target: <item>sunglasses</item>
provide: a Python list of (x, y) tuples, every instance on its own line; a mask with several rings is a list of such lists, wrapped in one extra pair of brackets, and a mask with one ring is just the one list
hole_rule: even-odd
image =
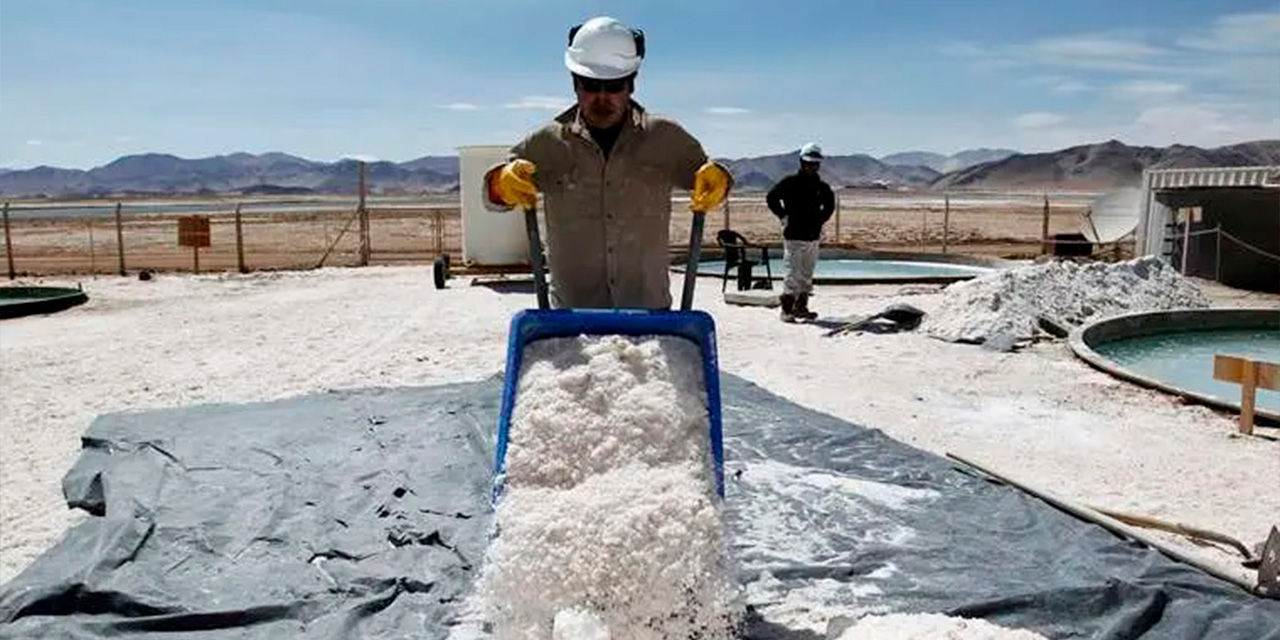
[(630, 78), (626, 78), (607, 80), (588, 78), (576, 76), (575, 81), (576, 86), (585, 92), (592, 93), (601, 93), (601, 92), (613, 94), (620, 93), (627, 89), (630, 84)]

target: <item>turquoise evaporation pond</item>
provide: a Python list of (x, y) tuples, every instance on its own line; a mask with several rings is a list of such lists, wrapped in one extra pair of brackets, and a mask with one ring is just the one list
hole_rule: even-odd
[[(1225, 329), (1170, 332), (1147, 336), (1120, 339), (1094, 345), (1093, 349), (1101, 355), (1138, 374), (1185, 389), (1213, 396), (1238, 404), (1241, 392), (1239, 385), (1213, 380), (1213, 361), (1216, 354), (1233, 355), (1255, 360), (1280, 362), (1280, 329), (1261, 328)], [(1256, 401), (1257, 407), (1280, 413), (1280, 392), (1259, 389)]]
[[(984, 275), (995, 270), (990, 268), (958, 264), (893, 260), (873, 260), (834, 258), (818, 259), (813, 276), (821, 278), (901, 278), (906, 279), (916, 277), (967, 277)], [(725, 261), (700, 261), (698, 272), (704, 275), (722, 275), (725, 267)], [(785, 276), (785, 265), (782, 257), (770, 259), (770, 267), (775, 278)], [(755, 265), (752, 276), (761, 277), (766, 273), (763, 265)]]

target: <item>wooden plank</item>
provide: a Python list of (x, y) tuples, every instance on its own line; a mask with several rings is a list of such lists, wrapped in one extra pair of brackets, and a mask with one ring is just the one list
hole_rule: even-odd
[(1280, 364), (1262, 361), (1252, 361), (1234, 356), (1216, 355), (1214, 362), (1214, 378), (1220, 381), (1238, 383), (1244, 382), (1246, 363), (1253, 362), (1255, 371), (1255, 382), (1257, 387), (1272, 390), (1280, 390)]
[(1256, 395), (1258, 387), (1280, 391), (1280, 365), (1269, 362), (1258, 362), (1243, 358), (1218, 354), (1214, 358), (1214, 376), (1216, 380), (1236, 383), (1241, 385), (1241, 409), (1239, 421), (1239, 432), (1248, 435), (1253, 433), (1256, 405)]
[(1245, 361), (1244, 371), (1241, 382), (1242, 396), (1239, 428), (1240, 432), (1246, 435), (1251, 435), (1253, 431), (1256, 396), (1256, 370), (1255, 363), (1251, 361)]
[(1215, 380), (1227, 382), (1240, 383), (1242, 379), (1245, 359), (1220, 354), (1215, 356), (1214, 361), (1214, 376)]
[(1280, 391), (1280, 364), (1275, 363), (1258, 361), (1255, 364), (1256, 385), (1261, 388)]

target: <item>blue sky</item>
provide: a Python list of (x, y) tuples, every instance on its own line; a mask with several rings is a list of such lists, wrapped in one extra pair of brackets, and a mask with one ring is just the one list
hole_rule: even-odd
[(920, 149), (948, 153), (981, 145), (1035, 151), (1118, 138), (1130, 144), (1225, 144), (1259, 138), (1280, 138), (1280, 3), (1239, 0), (1075, 0), (1055, 3), (982, 0), (811, 0), (803, 2), (508, 0), (323, 0), (287, 1), (0, 0), (0, 167), (47, 165), (90, 168), (127, 153), (152, 151), (196, 158), (235, 151), (282, 151), (322, 161), (357, 155), (399, 161), (430, 154), (452, 154), (460, 144), (508, 144), (570, 103), (573, 94), (561, 60), (567, 28), (593, 15), (612, 15), (646, 30), (650, 53), (639, 79), (637, 98), (651, 110), (679, 119), (717, 157), (784, 152), (816, 139), (831, 153), (886, 153)]

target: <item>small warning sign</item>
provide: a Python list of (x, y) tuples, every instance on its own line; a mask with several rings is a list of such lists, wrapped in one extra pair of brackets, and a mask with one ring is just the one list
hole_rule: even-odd
[(199, 248), (211, 246), (209, 216), (197, 215), (179, 217), (179, 246)]

